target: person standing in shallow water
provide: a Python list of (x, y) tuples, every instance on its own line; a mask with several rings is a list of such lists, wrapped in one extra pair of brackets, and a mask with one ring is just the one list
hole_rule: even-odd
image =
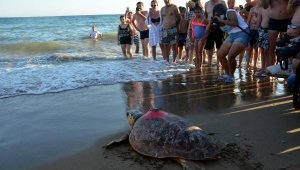
[(176, 5), (172, 4), (171, 1), (172, 0), (164, 0), (165, 6), (161, 8), (162, 24), (162, 40), (163, 48), (162, 55), (163, 53), (163, 58), (169, 62), (170, 49), (172, 48), (173, 56), (173, 62), (176, 62), (177, 50), (177, 40), (178, 32), (177, 28), (181, 18), (179, 10)]
[(160, 47), (160, 49), (162, 49), (161, 38), (161, 25), (160, 12), (158, 8), (158, 5), (157, 0), (152, 0), (151, 3), (151, 7), (149, 11), (149, 15), (147, 21), (147, 22), (150, 26), (149, 31), (149, 44), (151, 47), (152, 55), (154, 62), (156, 59), (156, 46), (159, 45)]
[(133, 40), (133, 34), (132, 30), (131, 25), (127, 23), (125, 15), (121, 15), (120, 18), (121, 23), (118, 27), (118, 44), (121, 45), (122, 52), (124, 57), (127, 57), (127, 53), (132, 59), (132, 54), (131, 47)]
[(143, 2), (137, 2), (136, 7), (136, 12), (133, 16), (132, 21), (132, 23), (136, 30), (140, 32), (140, 37), (142, 46), (143, 56), (148, 58), (149, 56), (150, 51), (149, 46), (149, 30), (148, 26), (145, 21), (146, 21), (148, 15), (148, 11), (144, 10), (144, 7)]
[[(210, 34), (208, 35), (206, 43), (204, 48), (205, 48), (206, 53), (208, 61), (208, 66), (211, 66), (213, 54), (216, 45), (216, 51), (218, 51), (221, 46), (224, 39), (224, 32), (219, 28), (215, 28), (217, 29), (212, 29)], [(218, 4), (224, 4), (222, 5), (226, 6), (226, 4), (224, 0), (210, 0), (206, 2), (204, 7), (205, 9), (205, 13), (209, 22), (211, 22), (213, 15), (213, 10), (214, 6)], [(219, 67), (219, 62), (217, 58), (217, 67)], [(203, 61), (205, 61), (205, 54), (203, 57)]]
[(92, 29), (90, 32), (89, 37), (92, 39), (96, 39), (94, 40), (101, 39), (102, 41), (103, 37), (102, 39), (102, 33), (99, 32), (99, 30), (98, 32), (95, 24), (94, 26), (93, 24)]
[(135, 47), (135, 53), (138, 54), (139, 52), (140, 45), (139, 44), (139, 36), (136, 29), (134, 27), (132, 23), (133, 12), (132, 11), (128, 9), (128, 10), (125, 15), (126, 15), (127, 21), (131, 26), (133, 30), (134, 41)]
[(194, 9), (194, 13), (195, 15), (190, 24), (191, 24), (190, 26), (192, 29), (192, 35), (191, 39), (194, 41), (195, 55), (196, 53), (195, 64), (196, 68), (200, 68), (202, 65), (202, 55), (204, 46), (206, 41), (207, 35), (207, 27), (206, 27), (208, 23), (207, 19), (205, 18), (203, 9), (198, 5), (196, 5), (196, 7)]
[(187, 37), (189, 26), (189, 21), (186, 15), (187, 15), (187, 12), (185, 7), (180, 6), (179, 9), (181, 17), (181, 19), (178, 28), (178, 56), (179, 60), (183, 59), (182, 55), (183, 51), (183, 46), (185, 46), (185, 63), (187, 63), (189, 58), (189, 49), (186, 44)]
[(287, 8), (289, 0), (262, 0), (262, 4), (263, 8), (267, 9), (268, 7), (269, 11), (269, 17), (268, 30), (269, 48), (269, 52), (267, 60), (267, 66), (270, 66), (275, 64), (275, 55), (276, 41), (278, 37), (279, 33), (286, 32), (287, 30), (287, 25), (291, 24), (291, 19), (293, 15), (292, 13), (287, 10)]

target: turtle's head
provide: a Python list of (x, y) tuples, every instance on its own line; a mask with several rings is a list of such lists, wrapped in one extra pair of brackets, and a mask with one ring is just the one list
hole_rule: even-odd
[(134, 124), (138, 118), (140, 118), (143, 114), (143, 113), (137, 110), (130, 110), (126, 112), (127, 117), (128, 121), (128, 122), (132, 128), (134, 125)]

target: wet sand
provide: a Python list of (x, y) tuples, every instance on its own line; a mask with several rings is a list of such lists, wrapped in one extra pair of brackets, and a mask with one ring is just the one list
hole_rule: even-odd
[(213, 68), (205, 68), (199, 71), (192, 70), (186, 74), (175, 76), (170, 79), (152, 82), (130, 82), (124, 84), (92, 87), (58, 93), (39, 95), (30, 95), (4, 99), (0, 99), (1, 126), (0, 135), (5, 137), (0, 140), (0, 169), (91, 169), (182, 169), (175, 161), (167, 159), (156, 159), (143, 156), (133, 151), (129, 144), (125, 142), (108, 149), (102, 149), (103, 145), (127, 132), (129, 128), (124, 112), (129, 109), (139, 109), (145, 112), (154, 106), (183, 117), (199, 126), (219, 141), (227, 144), (222, 153), (220, 159), (216, 160), (194, 163), (205, 167), (205, 169), (300, 169), (300, 137), (299, 133), (300, 111), (294, 111), (290, 94), (286, 89), (285, 79), (254, 79), (252, 71), (237, 70), (236, 75), (237, 79), (235, 84), (227, 85), (217, 79), (218, 72)]

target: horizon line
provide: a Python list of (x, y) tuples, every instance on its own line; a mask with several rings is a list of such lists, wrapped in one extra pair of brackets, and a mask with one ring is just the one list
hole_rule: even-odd
[(92, 16), (107, 15), (122, 15), (122, 13), (118, 14), (77, 14), (71, 15), (73, 14), (69, 15), (46, 15), (42, 16), (44, 15), (38, 16), (0, 16), (0, 18), (27, 18), (42, 17), (66, 17), (71, 16), (69, 17), (74, 16)]

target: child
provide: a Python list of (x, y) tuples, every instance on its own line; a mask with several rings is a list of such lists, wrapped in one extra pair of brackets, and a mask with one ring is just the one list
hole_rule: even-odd
[(92, 28), (91, 32), (90, 30), (90, 35), (88, 36), (92, 39), (96, 39), (94, 40), (101, 39), (102, 41), (102, 33), (101, 33), (98, 31), (97, 30), (96, 25), (93, 25)]
[(125, 16), (127, 17), (127, 22), (131, 25), (134, 38), (133, 43), (134, 41), (135, 47), (135, 53), (138, 54), (139, 52), (139, 34), (138, 34), (136, 29), (134, 27), (132, 22), (133, 12), (130, 10), (128, 10)]
[(258, 56), (258, 51), (257, 40), (259, 35), (258, 34), (258, 30), (260, 26), (261, 19), (259, 17), (259, 6), (258, 2), (256, 6), (251, 8), (249, 14), (247, 23), (249, 26), (250, 30), (250, 34), (254, 37), (256, 38), (249, 42), (247, 50), (247, 65), (249, 68), (252, 61), (252, 52), (254, 52), (253, 58), (254, 62), (254, 69), (256, 69), (257, 58)]
[(121, 46), (122, 52), (124, 57), (127, 57), (127, 53), (132, 59), (132, 55), (131, 46), (133, 42), (133, 33), (131, 25), (126, 21), (126, 19), (125, 15), (121, 15), (120, 18), (121, 23), (118, 27), (118, 44), (122, 45)]
[(181, 6), (180, 5), (179, 9), (181, 17), (181, 18), (178, 29), (179, 34), (178, 35), (178, 48), (179, 52), (178, 53), (179, 59), (182, 59), (182, 56), (183, 46), (185, 46), (185, 53), (186, 51), (185, 61), (187, 64), (189, 57), (189, 51), (186, 45), (186, 41), (187, 35), (189, 24), (188, 18), (186, 16), (186, 8), (185, 8)]
[(204, 46), (206, 42), (207, 32), (207, 28), (206, 26), (208, 23), (207, 19), (205, 19), (203, 11), (199, 6), (196, 6), (194, 10), (195, 17), (194, 17), (190, 23), (190, 28), (192, 28), (192, 35), (191, 39), (195, 40), (194, 41), (194, 45), (196, 56), (195, 62), (195, 66), (196, 68), (200, 68), (202, 64), (202, 55)]

